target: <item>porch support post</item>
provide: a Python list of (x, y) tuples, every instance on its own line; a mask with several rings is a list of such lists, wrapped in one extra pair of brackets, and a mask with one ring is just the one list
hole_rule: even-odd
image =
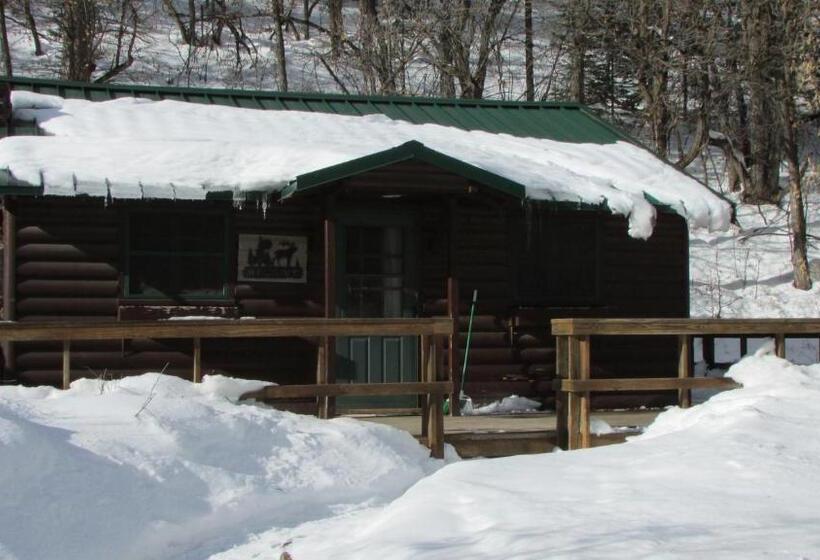
[[(16, 217), (11, 207), (11, 198), (5, 195), (2, 200), (3, 226), (3, 276), (2, 280), (3, 298), (3, 313), (2, 318), (7, 321), (14, 321), (16, 317)], [(2, 342), (2, 351), (4, 360), (2, 373), (0, 379), (6, 379), (6, 371), (15, 371), (16, 363), (13, 342)]]
[[(324, 232), (324, 316), (329, 319), (336, 316), (336, 224), (333, 215), (333, 200), (329, 199), (327, 207), (323, 226)], [(322, 348), (318, 351), (317, 362), (317, 384), (335, 384), (335, 338), (327, 336), (320, 341)], [(318, 397), (318, 417), (323, 418), (332, 418), (335, 414), (335, 396)]]

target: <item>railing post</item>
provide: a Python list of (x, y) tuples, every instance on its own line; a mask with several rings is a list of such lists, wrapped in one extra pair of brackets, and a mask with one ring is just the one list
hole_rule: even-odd
[[(591, 429), (590, 425), (591, 405), (590, 391), (587, 391), (580, 394), (580, 401), (579, 405), (580, 411), (580, 448), (591, 448)], [(584, 380), (590, 379), (591, 373), (590, 336), (580, 336), (579, 341), (579, 379)]]
[[(435, 458), (444, 458), (444, 452), (443, 395), (438, 392), (428, 394), (429, 403), (429, 417), (428, 440), (431, 451), (431, 456)], [(429, 381), (437, 381), (439, 376), (437, 370), (439, 360), (438, 356), (441, 344), (435, 340), (439, 337), (430, 337), (428, 360)]]
[[(683, 379), (692, 377), (691, 344), (692, 339), (690, 335), (678, 335), (678, 377)], [(678, 403), (681, 408), (688, 408), (691, 404), (691, 390), (682, 388), (678, 390)]]
[[(316, 385), (322, 385), (327, 384), (327, 346), (324, 338), (318, 342), (317, 348)], [(329, 416), (329, 397), (320, 395), (317, 399), (317, 416), (326, 420)]]
[(785, 333), (778, 333), (774, 335), (775, 341), (775, 354), (779, 357), (785, 359), (786, 354), (785, 341)]
[(71, 381), (70, 360), (70, 340), (63, 340), (62, 363), (62, 388), (65, 390), (69, 389)]
[(715, 346), (714, 348), (715, 337), (711, 335), (704, 335), (701, 337), (702, 343), (702, 352), (703, 360), (708, 368), (713, 368), (715, 365)]
[(556, 445), (562, 449), (567, 450), (569, 441), (567, 429), (568, 429), (568, 410), (567, 393), (563, 391), (560, 385), (562, 381), (568, 377), (569, 344), (567, 336), (556, 336), (556, 377), (557, 385), (554, 392), (555, 397), (556, 427)]
[[(429, 335), (419, 335), (420, 353), (420, 364), (419, 366), (420, 380), (424, 382), (431, 381), (429, 357), (430, 347)], [(420, 395), (421, 405), (421, 434), (422, 438), (429, 439), (429, 419), (430, 409), (429, 394)]]
[[(580, 395), (575, 392), (567, 392), (567, 432), (568, 436), (567, 449), (572, 450), (580, 448), (581, 443), (580, 432), (581, 434), (580, 421)], [(579, 370), (580, 362), (579, 358), (580, 346), (578, 337), (574, 336), (568, 336), (567, 379), (574, 380), (579, 378)]]
[(201, 340), (198, 336), (193, 339), (193, 383), (201, 383)]

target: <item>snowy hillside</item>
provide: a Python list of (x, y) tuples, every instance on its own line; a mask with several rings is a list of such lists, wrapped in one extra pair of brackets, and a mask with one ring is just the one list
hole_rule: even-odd
[(726, 232), (711, 233), (703, 230), (692, 230), (690, 234), (690, 313), (694, 317), (753, 318), (820, 317), (820, 192), (813, 192), (806, 197), (808, 234), (808, 255), (814, 285), (811, 291), (796, 290), (792, 285), (791, 252), (788, 234), (788, 217), (786, 211), (776, 206), (737, 205), (737, 219), (739, 225)]

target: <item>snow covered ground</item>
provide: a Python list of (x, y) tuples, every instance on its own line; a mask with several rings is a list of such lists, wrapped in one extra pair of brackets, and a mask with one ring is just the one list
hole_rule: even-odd
[(249, 534), (275, 527), (295, 527), (304, 522), (334, 516), (349, 509), (386, 503), (443, 465), (407, 433), (384, 426), (347, 419), (326, 421), (255, 406), (234, 404), (231, 399), (260, 385), (211, 375), (200, 386), (171, 376), (148, 374), (119, 381), (77, 380), (68, 391), (45, 388), (0, 387), (0, 560), (202, 558), (245, 541)]
[(274, 553), (287, 549), (294, 560), (322, 558), (351, 559), (380, 558), (421, 560), (429, 558), (516, 559), (569, 558), (815, 558), (820, 556), (820, 460), (820, 441), (815, 434), (820, 412), (820, 365), (800, 367), (772, 356), (746, 358), (728, 373), (745, 387), (720, 394), (704, 404), (687, 410), (672, 408), (661, 415), (646, 433), (625, 444), (573, 452), (454, 463), (423, 479), (391, 504), (303, 524), (295, 528), (274, 528), (253, 537), (245, 544), (212, 557), (221, 560), (274, 557)]
[(580, 451), (462, 462), (433, 460), (408, 434), (384, 426), (348, 419), (325, 421), (231, 401), (256, 384), (212, 376), (199, 386), (173, 377), (150, 374), (118, 381), (78, 380), (69, 389), (0, 387), (0, 560), (147, 558), (232, 560), (277, 557), (286, 550), (294, 560), (325, 558), (628, 558), (811, 558), (820, 556), (820, 440), (815, 436), (820, 413), (820, 365), (798, 366), (770, 355), (748, 357), (728, 371), (744, 387), (718, 395), (693, 409), (667, 409), (644, 434), (625, 444)]

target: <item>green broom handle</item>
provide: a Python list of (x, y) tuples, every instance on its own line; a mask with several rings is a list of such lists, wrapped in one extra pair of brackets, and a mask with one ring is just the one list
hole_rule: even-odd
[(465, 353), (462, 371), (462, 376), (459, 397), (463, 394), (464, 385), (465, 385), (468, 362), (469, 350), (470, 350), (471, 340), (473, 321), (477, 299), (477, 289), (474, 289), (473, 294), (468, 325), (468, 332), (465, 347)]

